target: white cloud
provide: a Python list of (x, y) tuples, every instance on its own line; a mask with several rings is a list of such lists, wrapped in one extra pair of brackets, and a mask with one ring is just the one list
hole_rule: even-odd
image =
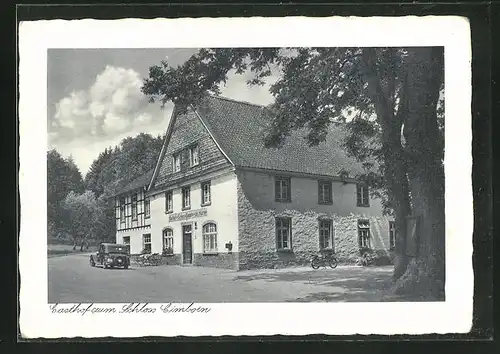
[(153, 118), (151, 114), (147, 113), (141, 113), (137, 118), (135, 122), (137, 123), (137, 126), (141, 126), (148, 125), (153, 121)]
[(129, 121), (118, 116), (111, 112), (107, 112), (103, 121), (102, 128), (107, 136), (114, 136), (117, 134), (127, 131), (131, 125)]
[[(122, 139), (128, 136), (135, 136), (142, 132), (156, 135), (165, 133), (174, 106), (169, 102), (162, 111), (159, 104), (149, 105), (146, 97), (141, 93), (142, 79), (136, 71), (118, 67), (108, 66), (96, 78), (93, 84), (84, 90), (75, 91), (56, 103), (56, 112), (48, 123), (49, 148), (55, 148), (64, 156), (72, 155), (81, 172), (85, 174), (93, 161), (105, 148), (119, 144)], [(221, 88), (223, 95), (235, 99), (264, 105), (272, 102), (273, 98), (269, 92), (269, 85), (277, 80), (278, 76), (273, 71), (273, 76), (268, 79), (266, 85), (250, 87), (245, 82), (253, 77), (251, 73), (240, 75), (230, 74), (226, 85)]]
[[(129, 123), (110, 114), (106, 116), (104, 125), (112, 136), (111, 138), (103, 136), (96, 139), (90, 139), (83, 137), (77, 137), (70, 141), (60, 142), (56, 144), (50, 144), (49, 148), (55, 148), (65, 157), (71, 155), (84, 176), (92, 163), (105, 148), (117, 146), (123, 138), (135, 136), (143, 132), (155, 136), (164, 134), (167, 128), (172, 112), (172, 105), (168, 104), (164, 110), (160, 112), (159, 119), (153, 119), (153, 115), (147, 112), (138, 115), (135, 121), (135, 126), (122, 127), (119, 124)], [(51, 133), (49, 133), (49, 141), (51, 141)]]
[(56, 112), (49, 127), (53, 139), (67, 142), (76, 139), (82, 139), (90, 137), (101, 137), (111, 138), (128, 130), (137, 124), (141, 126), (154, 123), (156, 119), (161, 119), (160, 115), (155, 116), (147, 112), (148, 106), (147, 98), (141, 93), (142, 80), (139, 74), (135, 70), (111, 66), (107, 66), (104, 71), (97, 76), (95, 82), (86, 90), (77, 91), (62, 99), (56, 105)]

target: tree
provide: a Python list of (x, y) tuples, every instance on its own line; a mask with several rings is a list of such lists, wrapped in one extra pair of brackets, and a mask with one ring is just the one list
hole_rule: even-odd
[(85, 177), (85, 187), (95, 193), (97, 197), (113, 194), (116, 188), (118, 188), (121, 184), (136, 178), (154, 168), (155, 164), (160, 152), (163, 141), (163, 136), (154, 137), (148, 134), (142, 133), (134, 137), (125, 137), (113, 150), (111, 147), (104, 150), (91, 165), (89, 171)]
[(93, 161), (86, 175), (85, 174), (84, 184), (88, 190), (90, 190), (95, 193), (95, 195), (99, 196), (103, 194), (106, 183), (103, 183), (102, 176), (103, 169), (113, 158), (113, 150), (110, 148), (105, 148), (105, 150), (99, 154), (97, 158)]
[(142, 133), (134, 137), (126, 137), (116, 146), (107, 148), (102, 152), (98, 156), (93, 162), (85, 178), (85, 187), (94, 193), (97, 199), (97, 203), (101, 213), (99, 219), (97, 219), (95, 227), (98, 231), (98, 237), (100, 241), (110, 241), (114, 239), (115, 235), (115, 209), (113, 197), (114, 193), (122, 186), (128, 182), (144, 174), (154, 168), (162, 146), (164, 137), (160, 136), (154, 137), (148, 134)]
[(75, 164), (71, 156), (65, 159), (54, 149), (47, 152), (47, 189), (48, 215), (48, 236), (53, 237), (63, 233), (65, 228), (62, 215), (61, 203), (71, 190), (77, 193), (83, 193), (84, 187), (82, 177), (78, 168)]
[[(308, 131), (306, 137), (312, 146), (324, 140), (332, 121), (345, 122), (350, 132), (345, 141), (345, 148), (365, 164), (366, 174), (358, 176), (374, 186), (374, 193), (383, 198), (385, 206), (395, 215), (396, 225), (395, 291), (416, 293), (439, 297), (444, 290), (444, 223), (443, 120), (438, 119), (437, 109), (440, 93), (443, 88), (443, 48), (422, 48), (242, 48), (202, 49), (181, 66), (174, 68), (169, 66), (167, 60), (151, 67), (142, 89), (152, 103), (158, 100), (163, 104), (173, 100), (181, 113), (190, 105), (202, 104), (205, 93), (220, 94), (220, 83), (225, 83), (231, 70), (239, 74), (251, 71), (255, 75), (247, 84), (262, 85), (275, 69), (281, 71), (281, 78), (269, 88), (276, 101), (268, 108), (272, 115), (272, 126), (265, 140), (267, 147), (278, 147), (291, 131), (305, 127)], [(411, 260), (406, 256), (406, 216), (421, 215), (421, 237), (417, 257)]]
[(65, 213), (64, 213), (67, 225), (73, 238), (74, 245), (73, 249), (76, 249), (77, 245), (80, 245), (80, 251), (83, 251), (84, 247), (92, 240), (97, 240), (102, 211), (99, 207), (97, 201), (93, 192), (87, 191), (82, 194), (78, 194), (72, 191), (66, 196), (66, 197), (62, 203), (62, 207)]

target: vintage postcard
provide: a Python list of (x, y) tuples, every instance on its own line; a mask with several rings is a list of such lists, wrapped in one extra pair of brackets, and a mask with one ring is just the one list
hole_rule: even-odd
[(20, 331), (23, 338), (259, 335), (468, 333), (472, 324), (473, 271), (472, 264), (471, 45), (469, 23), (464, 17), (421, 17), (243, 18), (85, 20), (21, 22), (19, 29), (19, 94), (21, 231), (19, 240), (20, 300)]

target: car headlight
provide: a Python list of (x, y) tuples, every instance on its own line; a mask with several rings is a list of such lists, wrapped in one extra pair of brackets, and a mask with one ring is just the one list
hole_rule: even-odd
[(111, 262), (109, 263), (113, 262), (113, 259), (112, 258), (108, 258), (107, 261), (107, 262)]

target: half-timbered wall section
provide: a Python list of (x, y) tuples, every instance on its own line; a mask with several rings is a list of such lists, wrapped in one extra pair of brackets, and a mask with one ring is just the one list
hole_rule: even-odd
[(178, 115), (171, 119), (175, 119), (169, 140), (154, 183), (154, 189), (158, 190), (183, 181), (192, 178), (199, 176), (230, 166), (228, 160), (220, 150), (208, 131), (196, 113), (190, 110), (186, 114)]
[(117, 232), (125, 232), (129, 230), (143, 228), (149, 228), (151, 224), (150, 221), (150, 211), (149, 198), (145, 198), (144, 189), (139, 189), (137, 190), (120, 195), (115, 198), (115, 202), (116, 228)]

